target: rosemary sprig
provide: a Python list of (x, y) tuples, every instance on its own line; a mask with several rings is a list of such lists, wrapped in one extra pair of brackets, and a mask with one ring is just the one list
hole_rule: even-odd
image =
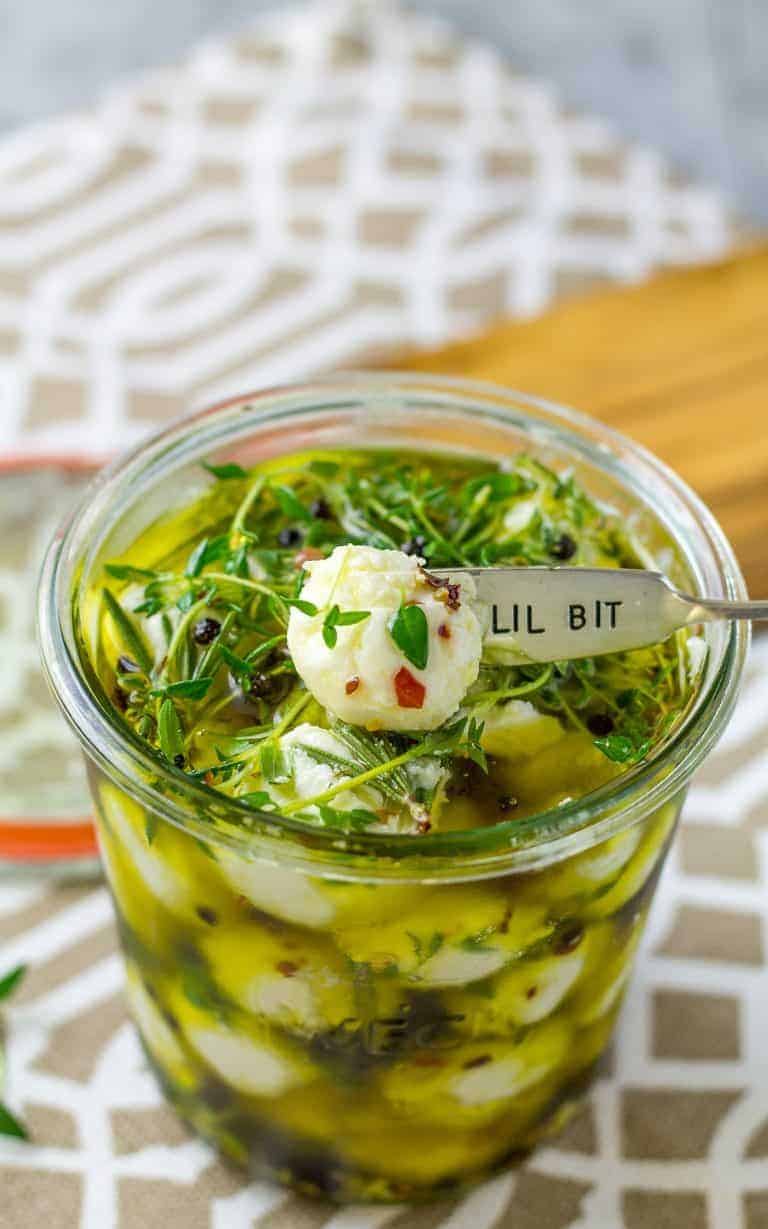
[[(431, 756), (445, 757), (464, 754), (484, 765), (485, 759), (479, 740), (483, 727), (462, 718), (450, 725), (429, 733), (402, 752), (390, 758), (382, 758), (381, 748), (374, 750), (371, 744), (363, 739), (358, 741), (361, 770), (355, 776), (340, 781), (314, 797), (297, 800), (282, 807), (282, 813), (287, 815), (329, 802), (341, 792), (354, 789), (375, 782), (378, 789), (382, 780), (386, 782), (393, 772), (416, 759)], [(400, 801), (407, 803), (410, 795), (406, 794)], [(361, 767), (367, 761), (368, 767)]]
[(129, 614), (125, 611), (109, 589), (105, 587), (102, 591), (102, 598), (105, 609), (112, 621), (119, 638), (128, 654), (144, 671), (149, 672), (152, 668), (154, 661), (154, 656), (144, 636)]

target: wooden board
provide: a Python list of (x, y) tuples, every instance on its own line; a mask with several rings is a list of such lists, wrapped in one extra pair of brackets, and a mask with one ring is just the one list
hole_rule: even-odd
[(501, 323), (479, 337), (434, 351), (410, 354), (398, 367), (486, 379), (579, 408), (601, 419), (646, 445), (678, 471), (712, 508), (736, 548), (753, 597), (768, 597), (768, 245), (762, 245), (721, 263), (662, 274), (638, 287), (604, 290), (561, 305), (534, 321)]

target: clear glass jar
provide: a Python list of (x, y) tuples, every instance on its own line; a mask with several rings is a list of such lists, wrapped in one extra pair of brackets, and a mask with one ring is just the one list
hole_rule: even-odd
[(60, 720), (53, 700), (42, 679), (34, 634), (37, 579), (48, 543), (58, 524), (80, 498), (97, 467), (97, 460), (75, 454), (39, 455), (12, 453), (0, 456), (0, 638), (4, 654), (0, 700), (0, 879), (28, 874), (35, 877), (78, 878), (99, 874), (98, 850), (91, 815), (91, 804), (77, 740)]
[(645, 761), (600, 790), (531, 819), (416, 838), (365, 833), (346, 836), (250, 809), (157, 762), (118, 718), (81, 650), (80, 603), (90, 575), (165, 511), (188, 504), (201, 489), (199, 458), (248, 464), (307, 448), (371, 445), (465, 451), (497, 458), (526, 447), (550, 465), (571, 467), (590, 492), (620, 510), (693, 590), (711, 596), (744, 597), (744, 586), (730, 548), (707, 510), (678, 479), (644, 451), (590, 419), (505, 390), (430, 378), (352, 375), (240, 398), (177, 423), (107, 471), (50, 549), (39, 595), (41, 643), (49, 679), (87, 757), (104, 863), (112, 889), (126, 958), (128, 1001), (150, 1060), (180, 1115), (232, 1159), (255, 1172), (337, 1200), (399, 1200), (445, 1194), (518, 1158), (565, 1122), (608, 1042), (689, 776), (715, 742), (732, 708), (749, 637), (743, 625), (708, 625), (709, 656), (701, 689), (683, 725)]

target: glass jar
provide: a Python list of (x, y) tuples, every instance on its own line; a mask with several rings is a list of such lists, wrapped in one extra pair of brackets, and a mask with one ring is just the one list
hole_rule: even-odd
[(469, 452), (497, 459), (525, 447), (554, 467), (569, 466), (592, 494), (617, 509), (687, 588), (708, 596), (744, 597), (744, 586), (731, 550), (709, 513), (683, 483), (640, 448), (586, 417), (494, 387), (417, 377), (351, 375), (239, 398), (173, 425), (106, 472), (50, 549), (40, 593), (40, 639), (49, 680), (86, 753), (104, 863), (115, 901), (126, 963), (128, 1002), (150, 1061), (182, 1117), (230, 1158), (257, 1173), (336, 1200), (400, 1200), (445, 1194), (518, 1158), (563, 1124), (585, 1088), (609, 1039), (689, 777), (718, 737), (732, 708), (749, 637), (743, 625), (708, 625), (708, 658), (700, 690), (681, 727), (643, 762), (597, 791), (529, 819), (473, 830), (412, 836), (333, 832), (251, 809), (158, 762), (115, 713), (82, 649), (81, 602), (90, 577), (160, 515), (191, 502), (203, 487), (199, 459), (250, 465), (285, 452), (362, 444)]
[(49, 691), (42, 680), (34, 633), (37, 578), (48, 543), (58, 524), (83, 493), (97, 466), (97, 460), (75, 454), (39, 455), (12, 453), (0, 456), (0, 642), (3, 646), (2, 689), (0, 696), (0, 879), (25, 874), (55, 878), (81, 878), (99, 873), (98, 851), (91, 815), (91, 804), (77, 740), (60, 720)]

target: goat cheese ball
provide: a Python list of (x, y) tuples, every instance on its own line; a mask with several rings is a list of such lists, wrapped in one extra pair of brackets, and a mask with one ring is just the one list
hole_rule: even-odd
[(459, 585), (449, 585), (424, 572), (423, 561), (400, 551), (350, 545), (336, 547), (328, 558), (304, 563), (307, 576), (300, 600), (318, 612), (310, 614), (296, 607), (291, 608), (287, 641), (296, 669), (317, 701), (340, 719), (372, 730), (417, 731), (436, 729), (456, 712), (480, 669), (483, 629), (472, 603), (477, 595), (472, 577), (465, 577)]

